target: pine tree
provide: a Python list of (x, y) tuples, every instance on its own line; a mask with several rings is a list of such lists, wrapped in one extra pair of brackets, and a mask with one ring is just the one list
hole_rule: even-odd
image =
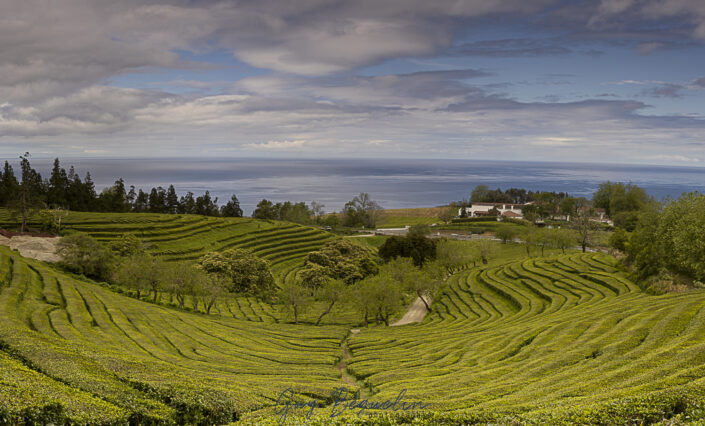
[(55, 207), (66, 207), (68, 203), (67, 200), (67, 191), (69, 186), (69, 182), (66, 170), (60, 167), (60, 163), (58, 158), (55, 158), (49, 182), (47, 194), (47, 205)]
[(196, 206), (194, 198), (194, 194), (188, 190), (186, 196), (181, 197), (178, 211), (179, 213), (188, 214), (194, 214), (196, 211)]
[(179, 205), (179, 200), (176, 193), (173, 185), (170, 185), (167, 191), (166, 200), (167, 213), (171, 213), (172, 214), (177, 212)]
[(30, 154), (27, 151), (24, 155), (20, 156), (21, 174), (22, 180), (19, 186), (15, 199), (11, 201), (9, 205), (13, 216), (20, 218), (20, 232), (26, 231), (27, 222), (32, 212), (42, 207), (43, 203), (42, 198), (44, 194), (41, 175), (32, 168), (29, 161)]
[(230, 201), (228, 203), (221, 207), (220, 212), (221, 216), (230, 217), (242, 217), (243, 212), (240, 206), (239, 200), (237, 198), (235, 194), (233, 194)]
[(5, 163), (0, 180), (0, 206), (6, 206), (16, 199), (19, 188), (19, 183), (17, 180), (12, 167), (7, 160)]

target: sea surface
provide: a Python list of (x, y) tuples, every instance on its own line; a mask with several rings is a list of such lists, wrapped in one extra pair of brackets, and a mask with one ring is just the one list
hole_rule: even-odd
[[(62, 166), (66, 168), (73, 164), (81, 177), (89, 170), (99, 191), (122, 177), (127, 185), (149, 191), (152, 187), (174, 185), (180, 196), (191, 190), (198, 196), (207, 190), (222, 204), (236, 194), (246, 215), (250, 214), (258, 202), (264, 198), (274, 201), (315, 201), (324, 204), (327, 212), (340, 210), (345, 203), (361, 192), (366, 192), (384, 208), (432, 207), (467, 198), (475, 185), (484, 184), (492, 189), (516, 187), (529, 190), (562, 191), (574, 196), (591, 196), (601, 182), (610, 181), (631, 182), (644, 188), (655, 198), (676, 197), (685, 192), (696, 191), (705, 192), (705, 168), (633, 165), (478, 161), (460, 160), (343, 159), (284, 159), (244, 158), (240, 159), (62, 159)], [(46, 178), (51, 167), (51, 159), (32, 159), (32, 164)]]

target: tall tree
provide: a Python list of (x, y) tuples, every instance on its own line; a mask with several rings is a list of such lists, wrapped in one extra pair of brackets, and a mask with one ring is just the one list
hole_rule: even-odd
[(170, 185), (167, 191), (166, 196), (165, 202), (166, 208), (166, 212), (172, 214), (177, 213), (179, 205), (179, 200), (173, 185)]
[(374, 228), (377, 220), (382, 209), (376, 202), (371, 199), (368, 193), (361, 193), (357, 196), (355, 196), (352, 200), (345, 204), (343, 211), (343, 224), (346, 226), (361, 226), (369, 228)]
[(319, 325), (324, 316), (328, 315), (331, 311), (334, 305), (342, 301), (346, 295), (347, 291), (347, 285), (341, 280), (333, 280), (329, 280), (316, 290), (315, 295), (316, 299), (327, 303), (327, 308), (318, 318), (315, 324), (317, 326)]
[(12, 167), (7, 160), (5, 162), (0, 181), (0, 206), (7, 206), (16, 199), (19, 191), (19, 183), (15, 175)]
[(30, 154), (28, 152), (20, 156), (21, 176), (22, 180), (18, 187), (18, 190), (15, 199), (10, 202), (9, 206), (13, 216), (20, 219), (20, 228), (21, 232), (25, 232), (28, 219), (31, 213), (41, 208), (44, 204), (42, 198), (44, 193), (41, 175), (32, 168), (29, 161)]
[(294, 317), (295, 324), (299, 324), (299, 315), (310, 308), (312, 300), (311, 289), (299, 283), (294, 280), (290, 280), (282, 285), (278, 293), (278, 301), (284, 308), (292, 313)]
[(242, 217), (243, 213), (242, 209), (241, 209), (239, 201), (235, 194), (233, 194), (230, 201), (221, 207), (220, 211), (220, 215), (226, 217)]
[(179, 213), (188, 214), (194, 214), (196, 211), (196, 205), (194, 195), (191, 191), (188, 191), (185, 196), (181, 196), (178, 211)]
[(274, 204), (270, 201), (266, 199), (262, 199), (256, 206), (252, 214), (252, 217), (258, 219), (278, 219), (277, 215), (274, 210)]
[(55, 207), (59, 208), (68, 206), (67, 198), (67, 195), (69, 184), (68, 176), (66, 170), (60, 167), (60, 163), (58, 157), (54, 161), (53, 166), (49, 180), (47, 195), (47, 204), (51, 207)]

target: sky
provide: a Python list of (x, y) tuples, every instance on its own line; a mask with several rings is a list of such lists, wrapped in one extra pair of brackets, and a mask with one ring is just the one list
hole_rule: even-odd
[(267, 0), (239, 1), (181, 0), (61, 0), (1, 0), (0, 5), (0, 157), (15, 158), (26, 151), (39, 158), (243, 158), (434, 158), (651, 164), (705, 166), (705, 0)]

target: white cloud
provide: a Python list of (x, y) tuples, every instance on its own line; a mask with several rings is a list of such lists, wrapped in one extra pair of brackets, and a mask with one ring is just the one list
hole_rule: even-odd
[(246, 144), (245, 147), (249, 148), (269, 150), (287, 150), (300, 148), (305, 145), (306, 141), (302, 140), (288, 141), (272, 141), (274, 140), (263, 143)]

